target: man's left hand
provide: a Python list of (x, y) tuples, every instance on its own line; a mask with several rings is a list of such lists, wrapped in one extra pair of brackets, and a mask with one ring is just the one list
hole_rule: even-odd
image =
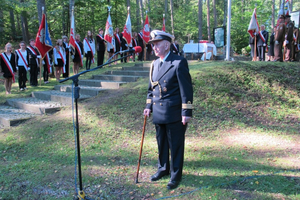
[(182, 116), (182, 121), (183, 125), (186, 125), (191, 119), (191, 117), (186, 116)]

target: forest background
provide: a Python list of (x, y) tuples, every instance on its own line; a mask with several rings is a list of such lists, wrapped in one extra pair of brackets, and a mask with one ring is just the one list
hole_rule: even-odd
[[(118, 26), (122, 32), (127, 16), (127, 7), (130, 6), (130, 12), (133, 32), (138, 32), (142, 28), (146, 15), (147, 10), (151, 29), (162, 29), (163, 15), (165, 13), (166, 27), (166, 31), (174, 34), (176, 38), (181, 45), (187, 43), (190, 38), (195, 41), (200, 40), (213, 40), (213, 28), (216, 27), (226, 26), (227, 20), (227, 8), (228, 0), (50, 0), (0, 0), (0, 44), (3, 48), (7, 42), (18, 42), (22, 40), (27, 42), (31, 38), (35, 38), (42, 15), (42, 7), (44, 6), (53, 43), (64, 35), (69, 36), (70, 26), (70, 15), (72, 6), (74, 6), (76, 33), (80, 34), (82, 40), (85, 36), (88, 29), (97, 34), (99, 28), (105, 28), (108, 12), (107, 6), (112, 6), (111, 12), (111, 16), (114, 29)], [(241, 53), (242, 48), (248, 46), (248, 40), (249, 36), (247, 30), (254, 8), (257, 7), (257, 16), (259, 24), (264, 24), (270, 33), (277, 20), (278, 11), (283, 0), (231, 0), (231, 44), (235, 52)], [(290, 0), (290, 10), (295, 11), (300, 10), (300, 0)]]

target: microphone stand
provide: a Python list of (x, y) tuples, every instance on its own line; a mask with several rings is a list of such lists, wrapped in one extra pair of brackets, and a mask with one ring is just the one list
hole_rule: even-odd
[(70, 77), (64, 79), (58, 82), (60, 83), (64, 82), (68, 80), (72, 80), (74, 85), (75, 85), (74, 90), (75, 107), (76, 111), (75, 113), (76, 117), (76, 127), (77, 147), (78, 169), (79, 183), (80, 187), (78, 193), (77, 199), (81, 200), (82, 199), (87, 199), (83, 190), (82, 178), (81, 163), (80, 147), (79, 128), (78, 108), (78, 103), (80, 87), (78, 85), (79, 79), (78, 79), (80, 75), (84, 74), (91, 71), (94, 71), (101, 68), (106, 65), (122, 59), (132, 55), (133, 52), (123, 57), (110, 61), (109, 60), (104, 64), (88, 70), (83, 71), (77, 74)]

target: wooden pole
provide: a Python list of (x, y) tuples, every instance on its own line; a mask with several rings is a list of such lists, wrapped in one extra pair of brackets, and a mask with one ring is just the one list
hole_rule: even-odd
[[(42, 62), (43, 58), (40, 58), (39, 67), (40, 65), (40, 87), (42, 84)], [(42, 7), (42, 17), (44, 14), (44, 7)]]
[(140, 148), (139, 159), (137, 168), (136, 179), (136, 183), (138, 183), (138, 178), (140, 165), (142, 153), (143, 144), (144, 140), (145, 131), (146, 123), (147, 115), (145, 115), (144, 118), (143, 130), (142, 135), (141, 144)]
[(257, 52), (256, 51), (257, 47), (255, 46), (257, 46), (256, 42), (257, 44), (257, 40), (256, 37), (257, 38), (255, 34), (254, 38), (255, 36), (254, 40), (255, 38), (254, 48), (254, 56), (253, 61), (256, 61), (257, 57)]

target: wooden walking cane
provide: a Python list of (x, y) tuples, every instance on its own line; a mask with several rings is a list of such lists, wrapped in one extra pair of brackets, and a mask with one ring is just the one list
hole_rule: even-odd
[(136, 178), (136, 183), (138, 183), (138, 178), (140, 165), (142, 152), (143, 145), (145, 132), (146, 123), (147, 115), (145, 115), (144, 120), (143, 129), (141, 143), (140, 149), (139, 158), (137, 169)]

